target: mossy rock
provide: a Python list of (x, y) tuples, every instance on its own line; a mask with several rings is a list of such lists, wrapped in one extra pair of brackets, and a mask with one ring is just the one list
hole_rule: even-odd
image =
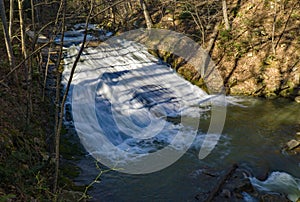
[(275, 99), (279, 96), (275, 93), (273, 92), (266, 92), (264, 96), (266, 97), (264, 98), (271, 99)]

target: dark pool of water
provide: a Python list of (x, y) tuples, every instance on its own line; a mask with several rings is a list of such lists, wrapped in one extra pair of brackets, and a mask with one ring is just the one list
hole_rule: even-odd
[[(227, 106), (227, 116), (225, 126), (220, 140), (215, 148), (209, 156), (202, 160), (198, 160), (198, 152), (197, 148), (190, 149), (182, 158), (172, 165), (165, 169), (154, 173), (142, 175), (131, 175), (122, 173), (115, 171), (110, 171), (103, 174), (99, 183), (95, 183), (92, 189), (87, 193), (93, 197), (92, 201), (193, 201), (195, 196), (200, 193), (206, 193), (213, 189), (217, 182), (212, 176), (199, 174), (204, 170), (213, 173), (219, 174), (234, 163), (247, 170), (253, 175), (259, 177), (263, 176), (272, 171), (284, 171), (300, 179), (300, 156), (291, 156), (283, 153), (281, 149), (285, 143), (294, 137), (296, 132), (300, 131), (300, 104), (283, 99), (271, 100), (266, 100), (250, 98), (243, 98), (242, 103), (247, 107), (231, 106)], [(81, 168), (81, 175), (75, 179), (77, 185), (87, 185), (93, 181), (99, 172), (95, 165), (95, 161), (92, 157), (87, 155), (75, 163)], [(209, 120), (201, 122), (201, 131), (205, 131), (209, 124)], [(101, 169), (105, 170), (105, 167), (100, 165)]]

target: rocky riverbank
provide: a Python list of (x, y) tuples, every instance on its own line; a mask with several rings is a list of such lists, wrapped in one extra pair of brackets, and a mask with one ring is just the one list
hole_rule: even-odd
[[(228, 2), (229, 18), (231, 22), (230, 30), (226, 29), (222, 23), (217, 23), (216, 20), (222, 21), (222, 17), (215, 13), (208, 17), (212, 18), (210, 24), (206, 24), (208, 20), (202, 16), (198, 19), (198, 23), (202, 24), (202, 30), (198, 26), (195, 12), (205, 15), (205, 10), (214, 8), (216, 13), (220, 9), (217, 4), (208, 5), (204, 4), (195, 11), (188, 11), (182, 4), (178, 3), (175, 11), (172, 12), (172, 6), (167, 10), (162, 17), (158, 17), (159, 13), (153, 11), (153, 19), (159, 19), (155, 21), (155, 27), (174, 30), (184, 33), (191, 37), (210, 53), (218, 71), (219, 71), (223, 78), (224, 85), (228, 94), (235, 95), (246, 95), (263, 97), (267, 98), (284, 97), (300, 102), (300, 27), (300, 6), (298, 1), (283, 1), (278, 2), (259, 0), (242, 2), (236, 0)], [(196, 69), (188, 65), (178, 66), (178, 62), (173, 66), (189, 80), (196, 84), (203, 85), (203, 81), (199, 76)], [(167, 61), (174, 56), (167, 53), (163, 53), (159, 56)]]

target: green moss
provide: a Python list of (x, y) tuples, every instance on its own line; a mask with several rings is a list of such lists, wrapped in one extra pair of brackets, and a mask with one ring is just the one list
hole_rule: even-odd
[(278, 97), (278, 95), (273, 92), (267, 92), (266, 94), (265, 92), (265, 97), (269, 99), (274, 99)]
[(192, 72), (185, 68), (180, 68), (178, 71), (179, 74), (183, 76), (186, 80), (191, 81), (194, 75)]
[(223, 43), (227, 42), (232, 39), (232, 35), (230, 30), (222, 29), (221, 29), (219, 33), (219, 38), (222, 44)]
[(8, 194), (6, 195), (0, 196), (0, 202), (4, 202), (11, 201), (14, 199), (16, 199), (16, 195), (12, 194)]
[(291, 14), (291, 18), (296, 20), (300, 20), (300, 14), (298, 13), (294, 13), (298, 11), (295, 11)]

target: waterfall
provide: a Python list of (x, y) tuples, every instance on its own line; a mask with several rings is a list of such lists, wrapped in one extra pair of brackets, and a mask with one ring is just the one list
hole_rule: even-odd
[[(69, 108), (72, 108), (72, 114), (75, 128), (84, 146), (89, 153), (98, 160), (108, 156), (107, 162), (116, 161), (121, 165), (133, 159), (135, 160), (161, 152), (160, 157), (174, 152), (179, 154), (171, 158), (177, 159), (187, 151), (194, 141), (201, 145), (205, 135), (199, 135), (198, 125), (201, 117), (208, 117), (211, 99), (216, 99), (217, 96), (208, 95), (205, 91), (193, 85), (177, 74), (171, 67), (149, 54), (146, 47), (138, 43), (126, 40), (117, 39), (113, 44), (103, 44), (96, 48), (86, 48), (80, 59), (73, 78), (68, 103)], [(68, 49), (64, 59), (65, 68), (63, 74), (62, 83), (66, 84), (69, 78), (71, 69), (79, 48), (75, 45)], [(207, 140), (206, 153), (209, 153), (219, 139), (219, 135), (212, 135)]]

